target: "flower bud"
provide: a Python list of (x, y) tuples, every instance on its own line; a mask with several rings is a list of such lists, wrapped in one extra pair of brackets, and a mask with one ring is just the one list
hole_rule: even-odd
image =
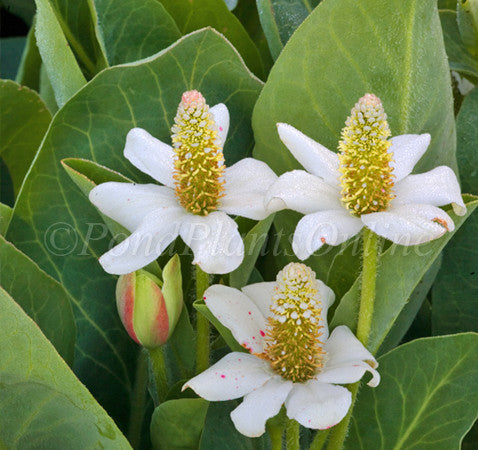
[(118, 280), (116, 290), (116, 298), (118, 311), (123, 324), (131, 338), (139, 344), (147, 348), (155, 348), (165, 343), (173, 332), (180, 315), (183, 303), (182, 290), (182, 281), (179, 256), (175, 255), (166, 265), (163, 270), (163, 282), (152, 274), (144, 270), (140, 270), (121, 276)]

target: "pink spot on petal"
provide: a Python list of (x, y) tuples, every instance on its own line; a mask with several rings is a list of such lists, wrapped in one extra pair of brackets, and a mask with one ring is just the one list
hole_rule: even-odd
[(221, 378), (225, 379), (223, 378), (227, 377), (223, 374), (221, 376)]
[(203, 300), (206, 300), (206, 297), (204, 295)]
[(223, 131), (223, 127), (219, 127), (219, 130), (222, 131)]
[(263, 338), (265, 336), (265, 332), (262, 330), (260, 330), (260, 333)]
[(251, 338), (255, 340), (255, 336), (254, 336)]
[(250, 310), (248, 313), (250, 316), (252, 314)]

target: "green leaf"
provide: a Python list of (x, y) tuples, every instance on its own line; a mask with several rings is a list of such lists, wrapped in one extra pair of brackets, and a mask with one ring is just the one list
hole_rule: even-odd
[(257, 5), (262, 26), (268, 41), (271, 53), (274, 59), (277, 59), (284, 46), (297, 28), (312, 11), (316, 7), (320, 0), (296, 0), (292, 1), (288, 0), (257, 0)]
[(208, 402), (200, 398), (193, 399), (180, 399), (170, 400), (163, 403), (156, 408), (153, 414), (151, 424), (151, 439), (153, 444), (153, 448), (159, 450), (184, 450), (188, 449), (197, 450), (208, 407)]
[(238, 51), (251, 71), (259, 77), (264, 78), (264, 70), (258, 50), (238, 19), (228, 9), (223, 0), (161, 0), (161, 2), (176, 22), (181, 32), (184, 34), (209, 26), (214, 28), (226, 37)]
[(455, 167), (455, 135), (452, 97), (449, 72), (435, 0), (390, 1), (374, 0), (359, 2), (352, 0), (336, 0), (321, 3), (304, 22), (290, 40), (274, 66), (254, 110), (253, 120), (256, 142), (255, 155), (268, 163), (278, 173), (301, 167), (279, 139), (276, 127), (276, 122), (286, 122), (333, 150), (337, 146), (345, 121), (356, 101), (367, 92), (372, 92), (381, 97), (393, 135), (427, 132), (433, 137), (430, 147), (415, 169), (418, 173), (442, 164)]
[(264, 449), (264, 437), (258, 438), (248, 438), (238, 432), (235, 428), (230, 417), (230, 413), (237, 405), (237, 401), (214, 402), (210, 404), (207, 413), (203, 432), (201, 436), (200, 444), (198, 450), (221, 450), (228, 449), (241, 450)]
[(197, 311), (208, 319), (214, 326), (232, 351), (237, 351), (246, 352), (247, 350), (240, 345), (235, 339), (232, 334), (230, 330), (223, 325), (210, 311), (202, 299), (194, 301), (193, 306)]
[(54, 10), (60, 24), (63, 32), (85, 76), (88, 80), (101, 70), (107, 66), (106, 58), (99, 44), (96, 34), (94, 15), (94, 7), (91, 0), (49, 0), (51, 5)]
[[(445, 250), (442, 268), (433, 289), (432, 329), (434, 334), (443, 334), (464, 331), (478, 331), (478, 277), (476, 236), (478, 235), (478, 216), (476, 211), (458, 232)], [(465, 98), (457, 118), (457, 135), (458, 147), (457, 156), (462, 182), (462, 190), (466, 192), (478, 192), (478, 156), (475, 145), (478, 141), (478, 88), (476, 88)]]
[(48, 0), (36, 0), (37, 10), (35, 33), (38, 47), (50, 81), (54, 91), (57, 103), (60, 107), (87, 82), (64, 35), (57, 15)]
[(32, 21), (33, 17), (35, 13), (35, 4), (34, 0), (2, 0), (2, 4), (6, 7), (9, 12), (20, 17), (29, 25)]
[(190, 321), (186, 305), (183, 305), (182, 311), (173, 333), (167, 342), (164, 347), (165, 352), (169, 369), (173, 379), (184, 379), (193, 376), (194, 372), (196, 352), (193, 343), (195, 338), (195, 334)]
[(40, 70), (42, 62), (40, 54), (36, 43), (35, 30), (35, 25), (33, 24), (28, 33), (23, 53), (17, 73), (15, 81), (20, 84), (28, 87), (38, 92), (40, 85)]
[[(78, 158), (66, 158), (61, 161), (63, 167), (72, 180), (80, 189), (88, 199), (89, 191), (99, 184), (107, 182), (126, 182), (133, 183), (132, 180), (115, 171), (89, 160)], [(99, 213), (104, 223), (109, 231), (114, 242), (118, 243), (122, 241), (131, 234), (127, 229), (104, 214)], [(161, 279), (161, 270), (156, 260), (144, 268)], [(100, 229), (102, 224), (94, 224)]]
[(21, 57), (26, 41), (25, 37), (8, 37), (0, 39), (1, 48), (0, 57), (0, 78), (15, 79), (16, 74), (21, 60)]
[(2, 286), (19, 304), (36, 323), (51, 342), (66, 362), (71, 365), (73, 361), (74, 350), (76, 335), (76, 328), (69, 295), (59, 283), (39, 268), (37, 264), (0, 236), (0, 266), (2, 270)]
[(96, 11), (98, 32), (104, 52), (110, 65), (114, 65), (138, 60), (152, 55), (167, 47), (181, 37), (180, 31), (172, 18), (157, 0), (93, 0)]
[[(230, 110), (231, 120), (230, 133), (225, 146), (226, 164), (230, 164), (248, 155), (252, 148), (251, 111), (261, 88), (261, 82), (251, 75), (231, 45), (214, 30), (203, 30), (183, 38), (164, 52), (146, 61), (105, 69), (92, 80), (56, 114), (19, 196), (7, 236), (19, 249), (35, 260), (40, 267), (60, 282), (71, 295), (78, 328), (77, 353), (75, 360), (75, 373), (122, 427), (127, 423), (133, 371), (135, 346), (124, 330), (117, 314), (115, 302), (115, 277), (105, 274), (96, 259), (113, 245), (98, 213), (67, 175), (60, 162), (64, 158), (85, 158), (118, 171), (138, 182), (151, 182), (150, 178), (133, 167), (123, 156), (126, 135), (132, 127), (142, 127), (165, 142), (170, 142), (170, 130), (182, 93), (193, 88), (201, 90), (211, 105), (224, 101)], [(54, 246), (62, 250), (55, 255), (47, 245), (53, 229)]]
[[(431, 145), (414, 170), (419, 173), (442, 164), (455, 168), (455, 129), (450, 77), (435, 0), (390, 1), (374, 0), (363, 2), (352, 0), (322, 1), (292, 36), (274, 65), (254, 110), (253, 125), (256, 142), (253, 156), (266, 162), (278, 174), (301, 167), (279, 138), (276, 127), (277, 122), (287, 122), (332, 150), (336, 149), (346, 119), (357, 100), (367, 92), (372, 92), (381, 97), (393, 135), (428, 132), (432, 137)], [(281, 243), (282, 252), (292, 254), (287, 237), (293, 232), (300, 217), (298, 213), (288, 212), (276, 215), (274, 224), (277, 231), (286, 234)], [(339, 249), (326, 247), (306, 261), (321, 279), (326, 279), (330, 265)]]
[[(336, 298), (335, 307), (337, 306), (338, 302), (350, 288), (360, 274), (361, 268), (362, 242), (362, 232), (354, 238), (351, 239), (339, 247), (340, 251), (334, 257), (327, 275), (326, 284), (334, 291)], [(334, 309), (334, 305), (332, 305), (332, 310), (329, 310), (329, 315)]]
[(28, 317), (6, 292), (0, 288), (0, 345), (2, 349), (2, 364), (0, 368), (0, 405), (2, 412), (0, 416), (0, 441), (3, 448), (79, 448), (103, 448), (130, 449), (128, 442), (88, 391), (76, 378), (32, 320)]
[(0, 136), (2, 137), (0, 145), (0, 155), (8, 168), (13, 184), (15, 195), (19, 192), (21, 185), (42, 140), (51, 120), (51, 115), (37, 93), (10, 80), (0, 80)]
[(458, 29), (456, 11), (443, 10), (445, 11), (440, 11), (440, 18), (443, 31), (445, 46), (449, 61), (450, 69), (476, 80), (478, 77), (478, 58), (474, 58), (467, 50), (464, 45)]
[(0, 203), (0, 234), (1, 236), (5, 235), (6, 232), (13, 212), (13, 209), (7, 205)]
[[(395, 348), (402, 340), (417, 316), (436, 278), (442, 262), (441, 253), (433, 263), (424, 276), (417, 285), (411, 294), (409, 299), (400, 313), (376, 354), (381, 355)], [(421, 331), (425, 332), (426, 328)]]
[(247, 234), (244, 239), (245, 255), (243, 261), (239, 267), (229, 274), (229, 286), (239, 289), (246, 285), (251, 275), (260, 252), (268, 236), (268, 233), (275, 215), (272, 214), (265, 219), (257, 223)]
[[(451, 238), (478, 205), (478, 200), (475, 196), (465, 195), (463, 197), (467, 207), (467, 214), (461, 217), (457, 216), (451, 211), (447, 211), (455, 224), (455, 232), (448, 232), (443, 237), (422, 245), (406, 247), (393, 244), (378, 258), (378, 271), (376, 285), (376, 298), (368, 348), (372, 353), (376, 352), (391, 328), (419, 282)], [(343, 298), (337, 308), (331, 324), (332, 328), (339, 325), (346, 325), (354, 331), (357, 323), (360, 298), (360, 287), (361, 281), (359, 277)]]
[(441, 450), (458, 449), (465, 434), (472, 425), (478, 414), (478, 367), (476, 363), (478, 359), (478, 335), (473, 333), (420, 339), (401, 346), (378, 359), (381, 384), (375, 389), (365, 387), (360, 391), (354, 412), (350, 435), (344, 446), (348, 449), (372, 449), (377, 450), (400, 449)]

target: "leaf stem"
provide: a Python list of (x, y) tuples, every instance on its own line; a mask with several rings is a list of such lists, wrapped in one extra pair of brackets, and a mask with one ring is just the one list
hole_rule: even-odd
[(137, 360), (135, 380), (134, 386), (131, 399), (131, 404), (128, 431), (128, 440), (133, 448), (139, 448), (140, 446), (141, 432), (144, 415), (144, 407), (146, 396), (146, 392), (148, 380), (148, 365), (147, 354), (145, 350), (141, 349)]
[[(379, 237), (372, 231), (365, 227), (363, 237), (363, 262), (362, 275), (361, 296), (358, 323), (357, 326), (357, 337), (366, 347), (369, 340), (374, 308), (377, 270), (377, 265), (379, 246)], [(352, 400), (351, 405), (347, 414), (344, 418), (334, 429), (331, 434), (331, 437), (327, 446), (327, 450), (338, 450), (342, 449), (346, 438), (353, 410), (360, 384), (360, 381), (348, 386), (352, 396)]]
[[(210, 329), (209, 322), (199, 311), (196, 316), (197, 345), (196, 368), (197, 373), (201, 373), (209, 367), (210, 351), (210, 338), (209, 340)], [(196, 294), (198, 300), (202, 299), (205, 291), (209, 286), (209, 275), (203, 271), (197, 264), (196, 267)]]
[(160, 403), (166, 398), (169, 388), (167, 378), (166, 365), (162, 346), (159, 346), (155, 348), (148, 349), (151, 363), (154, 375), (158, 399)]
[(300, 450), (300, 444), (299, 440), (300, 436), (300, 426), (298, 422), (290, 418), (287, 423), (286, 438), (286, 446), (287, 450)]

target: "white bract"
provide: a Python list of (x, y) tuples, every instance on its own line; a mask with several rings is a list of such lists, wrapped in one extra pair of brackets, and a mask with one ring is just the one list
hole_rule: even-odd
[(416, 245), (438, 238), (446, 232), (454, 230), (454, 224), (449, 215), (438, 207), (451, 203), (456, 214), (464, 215), (466, 211), (456, 176), (448, 166), (441, 166), (423, 174), (411, 175), (413, 168), (423, 155), (430, 143), (430, 134), (396, 136), (388, 140), (390, 133), (381, 101), (372, 94), (366, 94), (354, 107), (343, 131), (338, 154), (334, 153), (288, 124), (281, 123), (277, 125), (280, 138), (293, 155), (306, 170), (296, 170), (283, 174), (272, 186), (265, 199), (270, 212), (288, 208), (306, 215), (298, 222), (293, 239), (293, 249), (299, 259), (304, 260), (324, 244), (338, 245), (355, 235), (365, 226), (377, 234), (401, 245)]
[(327, 321), (327, 310), (334, 300), (334, 293), (323, 282), (315, 279), (315, 273), (308, 267), (299, 263), (291, 263), (278, 274), (276, 282), (263, 282), (244, 287), (242, 291), (221, 285), (214, 285), (207, 289), (204, 295), (206, 305), (212, 313), (251, 354), (233, 351), (207, 370), (187, 382), (183, 388), (190, 387), (200, 396), (210, 401), (221, 401), (244, 397), (244, 401), (231, 414), (232, 421), (239, 432), (250, 437), (257, 437), (264, 433), (266, 420), (277, 414), (284, 403), (289, 418), (294, 419), (305, 427), (316, 429), (330, 428), (342, 420), (351, 405), (351, 392), (338, 384), (353, 383), (361, 379), (366, 371), (372, 372), (373, 377), (368, 384), (376, 387), (381, 379), (376, 370), (377, 362), (346, 326), (336, 327), (329, 336)]
[(137, 168), (163, 185), (108, 182), (95, 187), (89, 194), (90, 200), (100, 211), (133, 232), (129, 237), (101, 257), (100, 262), (107, 273), (126, 274), (141, 268), (154, 261), (175, 238), (179, 235), (194, 253), (194, 263), (207, 273), (228, 273), (238, 267), (244, 257), (244, 246), (235, 221), (227, 214), (238, 215), (257, 220), (264, 219), (268, 214), (263, 206), (265, 193), (277, 177), (265, 163), (251, 158), (246, 158), (229, 167), (225, 168), (222, 150), (229, 127), (229, 115), (227, 107), (221, 103), (209, 109), (202, 95), (196, 91), (190, 91), (183, 94), (172, 131), (173, 147), (158, 140), (142, 129), (134, 128), (127, 135), (124, 156)]

